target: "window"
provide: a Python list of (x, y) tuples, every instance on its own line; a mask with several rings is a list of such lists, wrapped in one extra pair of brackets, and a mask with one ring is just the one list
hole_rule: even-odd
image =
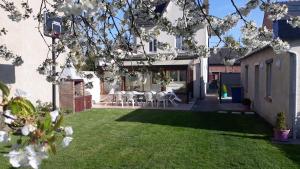
[(159, 84), (160, 82), (160, 72), (152, 72), (152, 84)]
[(186, 81), (186, 70), (180, 70), (179, 73), (179, 81)]
[(247, 64), (245, 67), (245, 91), (248, 92), (248, 87), (249, 73), (249, 69)]
[(186, 70), (173, 70), (171, 71), (167, 71), (167, 75), (168, 73), (173, 82), (179, 82), (186, 81)]
[(177, 71), (170, 71), (170, 77), (172, 80), (173, 81), (178, 81), (178, 75)]
[(150, 39), (149, 46), (149, 52), (157, 52), (157, 40), (156, 39), (152, 39), (151, 41)]
[(176, 49), (183, 50), (185, 50), (184, 39), (182, 36), (176, 36)]
[(272, 86), (272, 64), (273, 60), (270, 60), (266, 61), (266, 96), (269, 97), (271, 96)]

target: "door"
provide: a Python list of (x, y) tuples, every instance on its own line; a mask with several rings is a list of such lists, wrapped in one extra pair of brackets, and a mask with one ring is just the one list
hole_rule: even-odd
[(255, 110), (257, 111), (259, 108), (259, 97), (260, 99), (259, 94), (259, 78), (260, 80), (259, 71), (259, 65), (256, 65), (255, 68), (255, 91), (253, 105)]

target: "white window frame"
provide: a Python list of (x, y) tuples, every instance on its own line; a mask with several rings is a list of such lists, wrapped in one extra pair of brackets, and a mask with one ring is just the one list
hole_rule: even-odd
[(180, 76), (181, 78), (180, 73), (181, 71), (185, 71), (185, 74), (187, 70), (172, 70), (170, 71), (176, 72), (177, 80), (172, 81), (175, 82), (186, 82), (187, 78), (185, 75), (185, 80), (183, 81), (179, 80), (181, 79)]
[(184, 37), (179, 35), (178, 35), (176, 36), (175, 37), (175, 47), (176, 49), (181, 51), (185, 51), (184, 44)]
[(249, 82), (249, 67), (247, 64), (245, 67), (245, 91), (248, 92)]

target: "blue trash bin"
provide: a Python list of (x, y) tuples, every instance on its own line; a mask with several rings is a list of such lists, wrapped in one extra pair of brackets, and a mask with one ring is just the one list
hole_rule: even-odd
[(241, 103), (242, 101), (242, 87), (233, 87), (231, 88), (232, 96), (232, 103)]

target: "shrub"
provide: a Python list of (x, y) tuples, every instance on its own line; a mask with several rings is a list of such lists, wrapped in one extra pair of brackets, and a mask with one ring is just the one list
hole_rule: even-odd
[(222, 90), (223, 94), (226, 93), (228, 93), (227, 87), (224, 83), (222, 86)]
[(276, 129), (281, 130), (286, 130), (287, 128), (285, 114), (284, 112), (281, 112), (277, 114)]
[(39, 100), (37, 100), (36, 103), (37, 104), (36, 109), (39, 111), (45, 112), (49, 112), (52, 111), (52, 103), (50, 102), (43, 102)]
[(62, 109), (60, 110), (61, 114), (67, 114), (65, 115), (69, 114), (72, 114), (74, 112), (70, 109)]
[(249, 106), (251, 106), (252, 101), (248, 98), (244, 98), (246, 99), (243, 99), (242, 104)]

